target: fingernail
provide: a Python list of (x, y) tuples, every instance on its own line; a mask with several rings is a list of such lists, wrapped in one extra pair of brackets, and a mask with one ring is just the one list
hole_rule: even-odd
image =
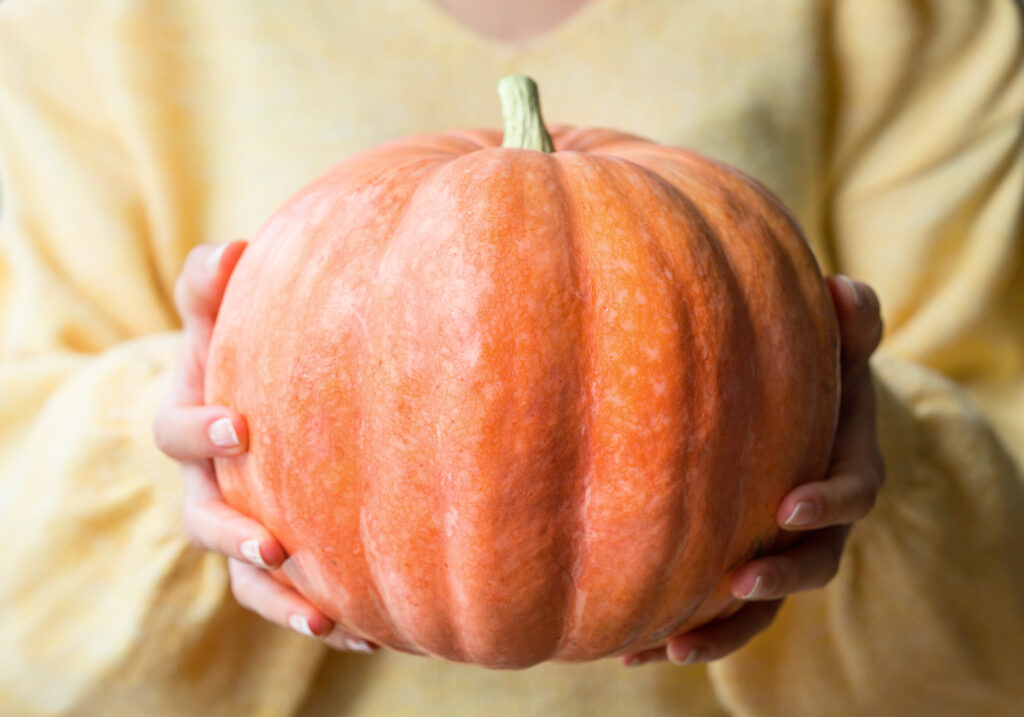
[(853, 297), (855, 305), (858, 309), (863, 308), (864, 304), (864, 299), (855, 282), (845, 275), (838, 275), (838, 278), (847, 286)]
[(305, 616), (296, 614), (289, 616), (288, 621), (289, 626), (296, 632), (312, 637), (316, 637), (316, 636), (311, 629)]
[(775, 581), (771, 576), (759, 575), (756, 579), (754, 584), (750, 591), (741, 598), (746, 600), (755, 599), (767, 595), (773, 590)]
[(269, 568), (269, 566), (264, 560), (260, 551), (258, 539), (251, 539), (243, 542), (240, 546), (240, 552), (249, 562), (263, 568)]
[(355, 637), (346, 639), (345, 644), (350, 651), (368, 654), (372, 654), (374, 652), (374, 648), (364, 640)]
[(223, 448), (231, 448), (239, 446), (239, 439), (235, 431), (231, 421), (227, 416), (213, 421), (208, 428), (208, 434), (211, 441), (215, 446)]
[(207, 258), (206, 263), (206, 270), (211, 273), (216, 273), (222, 256), (228, 245), (227, 243), (222, 243), (215, 248)]
[(785, 521), (785, 525), (794, 527), (806, 525), (810, 523), (817, 516), (818, 510), (816, 505), (807, 501), (800, 501), (789, 516)]
[(689, 652), (684, 660), (675, 664), (684, 666), (706, 661), (707, 656), (707, 649), (699, 647), (693, 647)]

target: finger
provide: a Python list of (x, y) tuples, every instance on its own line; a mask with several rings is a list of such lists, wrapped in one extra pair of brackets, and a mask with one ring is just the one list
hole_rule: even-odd
[(737, 598), (755, 601), (774, 600), (796, 592), (822, 587), (830, 581), (837, 572), (844, 542), (849, 530), (848, 526), (835, 526), (806, 534), (804, 539), (796, 546), (782, 553), (752, 561), (738, 570), (732, 581), (732, 592)]
[(679, 665), (697, 664), (721, 658), (738, 649), (771, 624), (783, 600), (768, 601), (747, 604), (733, 615), (671, 639), (666, 647), (655, 648), (623, 657), (623, 664), (630, 667), (667, 660)]
[(865, 517), (873, 507), (884, 481), (885, 467), (877, 439), (874, 389), (869, 371), (865, 371), (844, 385), (839, 419), (826, 480), (807, 483), (799, 486), (786, 495), (779, 508), (777, 519), (784, 530), (811, 530), (833, 525), (848, 524)]
[(880, 342), (884, 328), (880, 313), (880, 305), (876, 293), (867, 284), (853, 280), (843, 275), (833, 275), (826, 279), (835, 307), (841, 336), (841, 360), (844, 375), (856, 373), (865, 367), (870, 356)]
[(789, 492), (780, 505), (777, 518), (781, 527), (787, 530), (812, 530), (832, 525), (847, 524), (863, 518), (872, 509), (884, 479), (885, 469), (877, 439), (874, 395), (869, 372), (864, 372), (855, 383), (844, 388), (839, 423), (833, 445), (827, 480), (804, 483)]
[(286, 551), (264, 526), (233, 508), (224, 501), (216, 482), (212, 466), (209, 461), (195, 461), (185, 464), (185, 506), (183, 520), (186, 533), (192, 542), (200, 547), (261, 568), (277, 567), (286, 559)]
[(847, 382), (843, 389), (838, 426), (830, 460), (829, 474), (834, 474), (843, 472), (862, 473), (872, 481), (876, 489), (881, 487), (884, 477), (884, 465), (878, 441), (875, 393), (870, 371), (864, 371), (857, 377)]
[(875, 402), (870, 372), (865, 371), (844, 388), (839, 421), (833, 445), (827, 480), (804, 483), (789, 492), (780, 505), (777, 516), (780, 526), (786, 530), (811, 530), (834, 525), (849, 524), (866, 516), (874, 506), (885, 477), (885, 466), (877, 438)]
[(211, 323), (215, 317), (230, 275), (247, 245), (242, 239), (221, 244), (203, 244), (192, 249), (187, 256), (182, 270), (175, 284), (174, 293), (175, 304), (181, 318), (186, 327)]
[(803, 484), (787, 495), (780, 509), (778, 516), (781, 527), (786, 530), (795, 531), (815, 530), (826, 527), (851, 524), (865, 517), (872, 509), (877, 499), (880, 483), (876, 470), (870, 465), (863, 465), (857, 470), (850, 470), (833, 475), (826, 480)]
[(370, 654), (375, 652), (380, 648), (377, 644), (359, 637), (348, 632), (337, 626), (324, 638), (324, 643), (337, 650)]
[(783, 601), (776, 601), (751, 603), (745, 606), (733, 616), (709, 624), (688, 633), (672, 638), (664, 651), (668, 660), (679, 666), (711, 661), (723, 657), (740, 648), (769, 626)]
[(658, 647), (624, 656), (621, 658), (624, 665), (628, 667), (635, 667), (654, 662), (659, 662), (667, 660), (666, 647)]
[(181, 352), (173, 380), (170, 400), (177, 405), (197, 405), (203, 403), (203, 388), (206, 359), (215, 318), (229, 277), (247, 244), (243, 240), (219, 245), (207, 244), (194, 248), (186, 258), (185, 265), (175, 284), (174, 297), (184, 328)]
[(154, 423), (154, 438), (157, 445), (165, 454), (180, 461), (236, 455), (245, 451), (247, 446), (247, 424), (244, 418), (227, 407), (209, 406), (186, 406), (167, 404), (159, 413)]
[(294, 590), (276, 581), (268, 573), (245, 562), (231, 559), (228, 564), (232, 592), (240, 605), (273, 623), (311, 637), (323, 637), (329, 634), (335, 626), (331, 620)]

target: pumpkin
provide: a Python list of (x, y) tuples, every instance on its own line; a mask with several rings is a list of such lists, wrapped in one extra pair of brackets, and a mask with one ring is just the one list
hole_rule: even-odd
[(775, 522), (780, 501), (796, 484), (823, 478), (838, 417), (838, 324), (821, 273), (797, 225), (777, 199), (750, 177), (717, 161), (616, 130), (543, 126), (534, 84), (525, 77), (501, 82), (506, 132), (485, 130), (453, 131), (402, 138), (349, 157), (288, 200), (255, 235), (229, 280), (208, 351), (206, 402), (232, 406), (248, 418), (249, 452), (215, 462), (225, 500), (268, 527), (291, 556), (275, 576), (293, 586), (342, 627), (388, 648), (496, 668), (522, 668), (544, 661), (584, 661), (657, 647), (676, 634), (737, 611), (728, 583), (737, 566), (790, 543)]

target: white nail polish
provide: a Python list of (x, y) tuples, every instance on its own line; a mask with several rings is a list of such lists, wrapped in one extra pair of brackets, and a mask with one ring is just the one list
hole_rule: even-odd
[(858, 309), (864, 307), (864, 299), (854, 281), (844, 275), (838, 275), (840, 280), (844, 282), (849, 288), (853, 296), (855, 305)]
[(811, 522), (816, 515), (817, 509), (815, 505), (806, 501), (800, 501), (789, 516), (785, 521), (785, 525), (790, 526), (802, 526)]
[(704, 661), (704, 649), (695, 647), (691, 649), (686, 658), (681, 664), (688, 665)]
[(239, 446), (239, 439), (231, 421), (229, 417), (223, 417), (212, 422), (208, 428), (208, 437), (215, 446), (223, 448), (230, 448)]
[(259, 547), (259, 541), (255, 539), (250, 539), (241, 543), (240, 548), (241, 554), (251, 563), (263, 568), (269, 568), (269, 566), (263, 559)]
[(763, 581), (763, 576), (758, 576), (751, 590), (746, 595), (742, 596), (744, 600), (745, 599), (752, 599), (758, 596), (762, 593)]
[(207, 257), (206, 264), (206, 268), (208, 272), (213, 273), (217, 271), (222, 256), (227, 247), (228, 243), (222, 243), (214, 249), (214, 251)]
[(345, 642), (346, 647), (351, 651), (368, 654), (372, 654), (373, 650), (367, 642), (358, 638), (348, 638)]
[(316, 637), (310, 628), (306, 617), (301, 615), (291, 615), (288, 619), (288, 623), (292, 630), (310, 637)]

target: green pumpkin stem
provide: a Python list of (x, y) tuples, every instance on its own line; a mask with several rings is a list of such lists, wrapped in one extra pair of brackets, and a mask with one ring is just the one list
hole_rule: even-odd
[(520, 75), (506, 76), (499, 81), (498, 87), (504, 121), (504, 134), (503, 147), (534, 150), (549, 153), (554, 152), (553, 142), (544, 124), (540, 108), (539, 94), (536, 83), (529, 77)]

